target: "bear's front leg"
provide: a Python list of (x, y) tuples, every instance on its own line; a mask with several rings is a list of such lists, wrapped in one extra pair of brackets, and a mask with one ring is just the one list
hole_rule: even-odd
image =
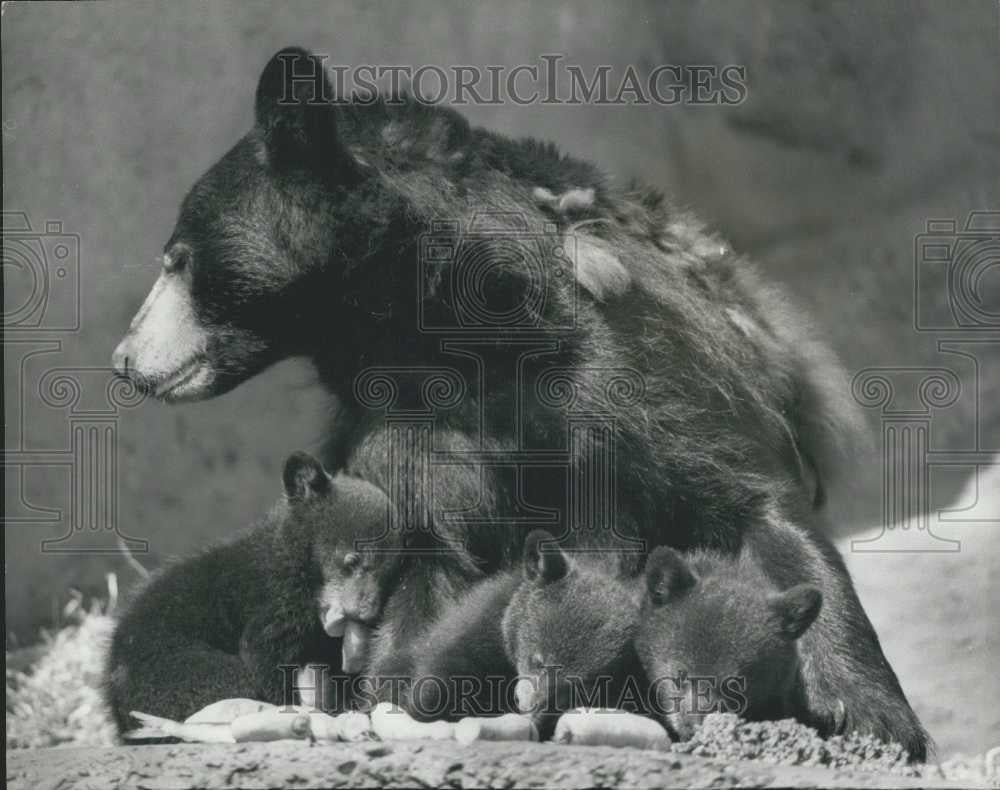
[(894, 672), (884, 654), (875, 631), (861, 605), (842, 559), (833, 545), (817, 531), (801, 527), (773, 511), (748, 529), (746, 539), (750, 549), (760, 556), (767, 573), (782, 588), (803, 582), (817, 584), (823, 593), (823, 606), (814, 624), (797, 643), (801, 664), (800, 704), (804, 709), (796, 714), (825, 736), (856, 731), (900, 744), (907, 749), (912, 760), (926, 760), (929, 738), (909, 704)]

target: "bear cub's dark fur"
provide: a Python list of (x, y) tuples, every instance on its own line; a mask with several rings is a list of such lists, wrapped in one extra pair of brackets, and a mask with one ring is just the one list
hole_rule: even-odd
[[(112, 636), (104, 691), (119, 732), (128, 731), (132, 709), (181, 721), (205, 706), (225, 698), (245, 697), (277, 704), (292, 704), (291, 672), (280, 668), (318, 664), (329, 667), (331, 679), (340, 673), (344, 610), (379, 609), (384, 581), (372, 575), (355, 547), (357, 537), (377, 538), (384, 533), (389, 503), (381, 488), (344, 474), (331, 477), (314, 457), (299, 452), (287, 459), (284, 470), (285, 498), (258, 524), (244, 535), (166, 568), (149, 582), (119, 620)], [(324, 701), (327, 708), (341, 708), (345, 701), (332, 698), (332, 684)]]
[(497, 574), (480, 582), (445, 608), (441, 615), (413, 644), (409, 652), (411, 672), (404, 699), (408, 711), (417, 720), (458, 719), (467, 716), (491, 716), (515, 710), (514, 685), (514, 667), (505, 650), (502, 629), (503, 618), (516, 588), (521, 582), (521, 572), (510, 571)]

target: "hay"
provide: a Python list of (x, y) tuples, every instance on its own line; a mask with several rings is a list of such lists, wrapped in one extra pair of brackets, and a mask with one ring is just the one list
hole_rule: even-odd
[(116, 743), (115, 728), (99, 691), (107, 647), (113, 625), (112, 613), (116, 600), (116, 584), (113, 576), (109, 581), (109, 602), (94, 601), (89, 609), (83, 607), (83, 595), (74, 592), (62, 615), (70, 623), (54, 633), (43, 632), (43, 642), (37, 660), (26, 672), (6, 669), (6, 749), (64, 746), (108, 746)]

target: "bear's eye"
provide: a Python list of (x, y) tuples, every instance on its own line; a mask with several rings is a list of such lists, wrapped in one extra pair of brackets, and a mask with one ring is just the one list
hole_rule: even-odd
[(343, 559), (343, 567), (348, 571), (355, 569), (360, 563), (361, 559), (359, 554), (355, 552), (348, 552)]

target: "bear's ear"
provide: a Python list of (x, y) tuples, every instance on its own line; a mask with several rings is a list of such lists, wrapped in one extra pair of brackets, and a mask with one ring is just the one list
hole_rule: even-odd
[(523, 559), (523, 567), (525, 580), (547, 584), (565, 577), (569, 569), (568, 558), (556, 545), (543, 546), (544, 542), (554, 544), (555, 540), (551, 534), (544, 530), (534, 530), (527, 538), (524, 546)]
[(800, 584), (780, 593), (769, 596), (768, 604), (776, 619), (779, 633), (785, 639), (793, 641), (801, 637), (816, 619), (822, 606), (822, 593), (817, 587), (806, 584)]
[(350, 166), (351, 158), (338, 141), (336, 123), (337, 112), (331, 87), (325, 72), (323, 60), (298, 47), (288, 47), (275, 54), (264, 68), (257, 87), (255, 102), (256, 124), (264, 139), (268, 163), (274, 167), (305, 167), (330, 177)]
[(647, 594), (653, 606), (659, 606), (665, 603), (672, 597), (694, 586), (698, 580), (680, 554), (672, 548), (660, 546), (651, 553), (647, 560), (645, 573)]
[(318, 459), (308, 453), (301, 451), (297, 451), (288, 457), (284, 465), (283, 478), (285, 493), (290, 501), (303, 501), (315, 496), (328, 494), (331, 490), (331, 479)]

